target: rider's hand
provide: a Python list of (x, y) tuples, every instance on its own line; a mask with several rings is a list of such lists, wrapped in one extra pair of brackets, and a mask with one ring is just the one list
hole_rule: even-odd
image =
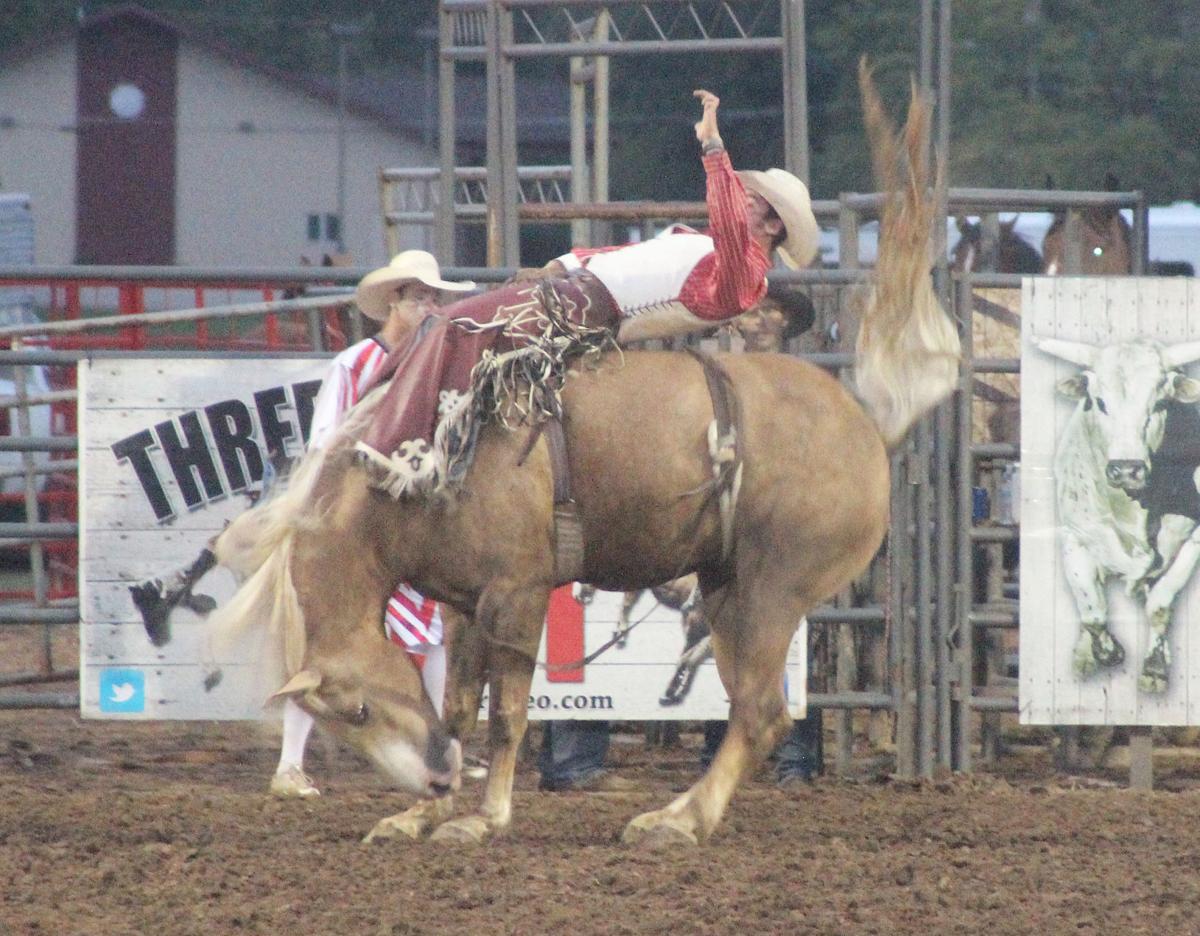
[(720, 102), (718, 97), (707, 90), (697, 89), (693, 93), (696, 98), (700, 99), (703, 110), (701, 119), (694, 125), (696, 137), (702, 146), (713, 143), (720, 144), (721, 140), (717, 122), (717, 112)]

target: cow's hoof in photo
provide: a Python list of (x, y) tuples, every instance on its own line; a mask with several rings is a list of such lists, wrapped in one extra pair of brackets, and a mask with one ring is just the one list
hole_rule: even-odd
[(1093, 675), (1097, 672), (1098, 666), (1095, 657), (1092, 655), (1090, 646), (1085, 650), (1078, 647), (1073, 656), (1073, 671), (1078, 679), (1085, 679)]
[(1099, 665), (1108, 668), (1116, 667), (1123, 663), (1125, 659), (1125, 653), (1122, 646), (1110, 637), (1109, 640), (1112, 646), (1107, 647), (1103, 653), (1097, 653), (1096, 656)]
[(698, 846), (698, 838), (685, 824), (680, 818), (665, 815), (660, 812), (653, 812), (636, 817), (628, 823), (622, 834), (622, 840), (624, 844), (656, 849), (660, 848)]
[(1078, 639), (1073, 653), (1073, 670), (1078, 678), (1086, 678), (1096, 673), (1100, 667), (1110, 668), (1118, 666), (1125, 661), (1125, 652), (1122, 646), (1111, 634), (1106, 627), (1085, 627)]
[(1144, 671), (1139, 675), (1138, 686), (1141, 691), (1148, 694), (1162, 694), (1166, 692), (1168, 688), (1168, 681), (1165, 674), (1157, 672), (1150, 672)]
[(468, 816), (457, 819), (450, 820), (437, 827), (430, 838), (431, 841), (452, 844), (481, 844), (489, 837), (490, 828), (486, 819), (481, 816)]

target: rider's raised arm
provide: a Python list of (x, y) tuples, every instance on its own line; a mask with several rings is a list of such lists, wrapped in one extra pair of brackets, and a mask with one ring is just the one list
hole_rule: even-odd
[(687, 297), (687, 305), (700, 316), (713, 319), (727, 318), (748, 310), (766, 294), (766, 274), (772, 264), (763, 249), (751, 236), (746, 193), (731, 164), (718, 128), (717, 117), (719, 98), (708, 91), (699, 90), (694, 93), (701, 101), (703, 109), (701, 120), (695, 124), (696, 136), (702, 147), (702, 159), (706, 175), (706, 196), (714, 253), (700, 262), (696, 272), (706, 275), (694, 277), (697, 295)]

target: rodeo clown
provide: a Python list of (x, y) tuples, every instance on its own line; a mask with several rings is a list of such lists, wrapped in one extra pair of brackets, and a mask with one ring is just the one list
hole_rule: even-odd
[(535, 421), (559, 413), (558, 395), (568, 361), (628, 342), (674, 336), (708, 329), (753, 307), (765, 294), (773, 250), (791, 268), (806, 266), (817, 252), (818, 230), (805, 184), (784, 169), (734, 172), (717, 127), (718, 96), (697, 89), (703, 112), (694, 129), (702, 150), (710, 228), (706, 234), (678, 224), (651, 240), (618, 248), (577, 249), (499, 289), (444, 306), (424, 321), (412, 341), (394, 349), (372, 383), (392, 378), (369, 426), (356, 446), (374, 485), (397, 498), (458, 485), (467, 471), (479, 423), (495, 415), (503, 421), (514, 414), (513, 396), (504, 390), (524, 382), (533, 390), (532, 404), (514, 415)]
[[(314, 403), (309, 448), (319, 448), (326, 444), (344, 415), (361, 397), (364, 388), (387, 358), (388, 351), (404, 345), (448, 293), (473, 291), (475, 283), (443, 281), (436, 258), (426, 251), (410, 250), (398, 254), (387, 267), (371, 272), (358, 284), (354, 301), (363, 314), (382, 325), (376, 334), (341, 351), (332, 361)], [(408, 585), (401, 582), (387, 601), (384, 623), (389, 637), (408, 652), (421, 671), (426, 693), (440, 715), (447, 669), (440, 606)], [(274, 797), (312, 797), (320, 794), (301, 767), (306, 743), (314, 723), (314, 718), (289, 698), (284, 702), (280, 759), (269, 788)]]

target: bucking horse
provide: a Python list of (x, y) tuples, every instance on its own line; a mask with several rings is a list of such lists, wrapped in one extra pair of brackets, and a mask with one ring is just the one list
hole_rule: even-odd
[[(782, 685), (787, 648), (802, 617), (861, 573), (881, 545), (889, 515), (889, 450), (916, 420), (957, 385), (958, 333), (933, 294), (929, 273), (933, 210), (927, 197), (928, 104), (914, 90), (904, 131), (893, 130), (864, 65), (860, 72), (868, 136), (885, 199), (873, 300), (862, 324), (857, 352), (857, 398), (828, 372), (801, 359), (775, 354), (695, 356), (680, 352), (613, 351), (596, 363), (575, 364), (561, 393), (565, 462), (573, 482), (574, 525), (569, 536), (556, 513), (554, 468), (546, 432), (489, 421), (480, 426), (474, 458), (460, 489), (425, 499), (395, 499), (372, 486), (353, 450), (381, 399), (373, 393), (351, 411), (332, 445), (304, 456), (286, 491), (242, 515), (216, 542), (217, 560), (248, 575), (235, 597), (209, 619), (221, 638), (241, 630), (269, 634), (285, 684), (274, 695), (289, 697), (368, 758), (399, 787), (423, 797), (415, 807), (377, 822), (367, 840), (401, 836), (481, 843), (511, 826), (513, 777), (527, 721), (528, 694), (551, 589), (574, 579), (609, 590), (632, 591), (695, 572), (701, 584), (716, 664), (730, 700), (729, 730), (708, 772), (669, 805), (633, 818), (623, 832), (626, 842), (698, 842), (714, 832), (739, 782), (769, 754), (791, 725)], [(447, 607), (450, 672), (441, 720), (425, 696), (417, 670), (382, 632), (384, 602), (397, 581), (409, 582)], [(475, 725), (485, 684), (489, 687), (488, 736), (490, 771), (481, 804), (456, 817), (462, 740)], [(714, 419), (713, 373), (729, 398), (740, 470), (737, 496), (720, 508), (709, 429)]]

